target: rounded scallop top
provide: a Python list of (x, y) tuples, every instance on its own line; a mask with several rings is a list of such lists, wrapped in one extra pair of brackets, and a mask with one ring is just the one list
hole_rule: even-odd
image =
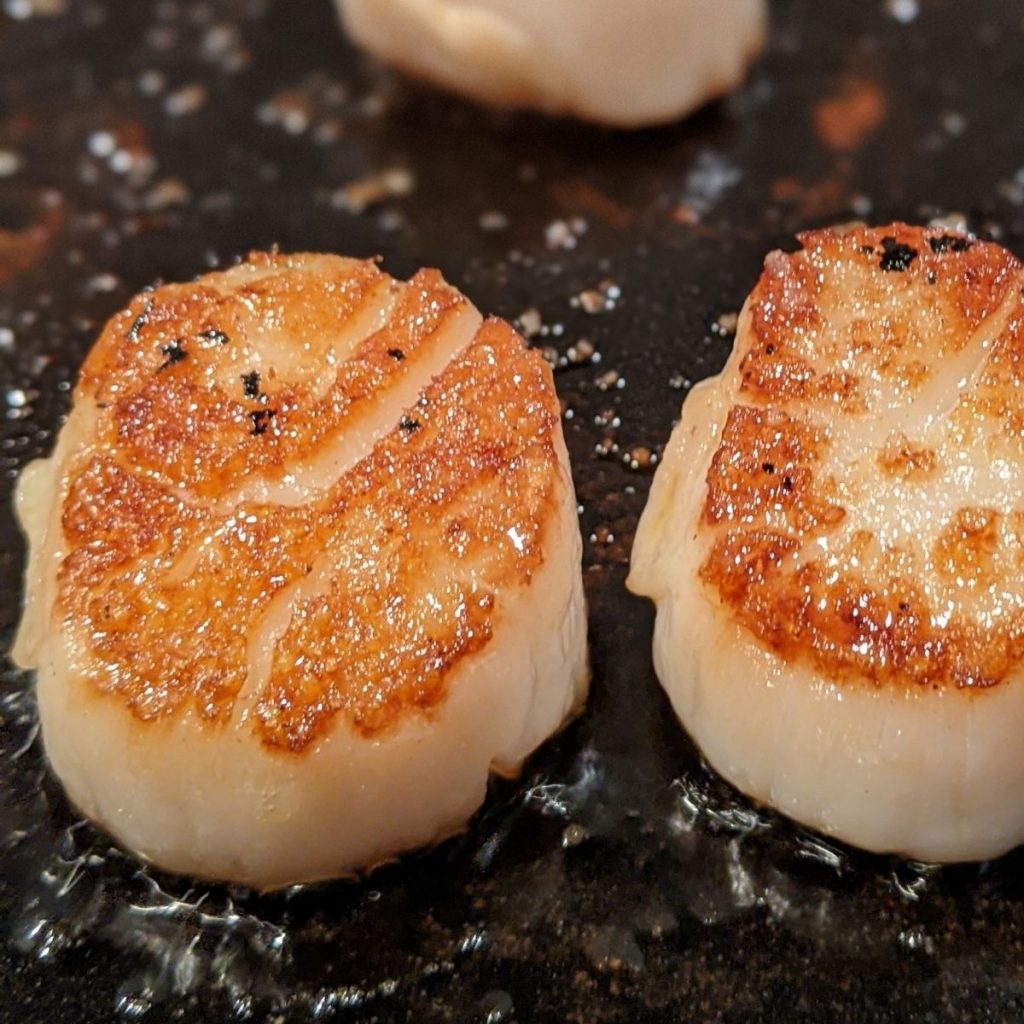
[(405, 285), (366, 262), (321, 256), (255, 254), (239, 268), (143, 293), (108, 324), (84, 365), (75, 398), (76, 445), (62, 463), (60, 520), (62, 552), (52, 612), (95, 693), (119, 700), (142, 721), (187, 713), (215, 726), (246, 715), (264, 746), (300, 753), (339, 717), (369, 738), (403, 715), (428, 713), (444, 699), (451, 669), (489, 643), (500, 592), (526, 584), (541, 560), (541, 532), (562, 487), (554, 440), (559, 412), (547, 365), (502, 321), (487, 321), (434, 271), (422, 271)]
[(872, 230), (861, 226), (805, 233), (798, 253), (772, 253), (741, 317), (736, 347), (725, 377), (727, 416), (710, 466), (697, 531), (707, 550), (699, 573), (738, 622), (770, 649), (787, 659), (808, 659), (824, 675), (840, 681), (868, 680), (876, 685), (983, 688), (1002, 683), (1024, 656), (1024, 273), (1016, 258), (998, 245), (950, 233), (897, 224)]

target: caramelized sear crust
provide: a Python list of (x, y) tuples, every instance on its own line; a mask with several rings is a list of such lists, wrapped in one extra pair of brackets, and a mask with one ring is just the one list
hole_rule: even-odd
[(102, 419), (103, 441), (145, 476), (203, 499), (222, 497), (252, 473), (278, 480), (300, 457), (307, 460), (373, 403), (408, 370), (452, 314), (470, 309), (468, 301), (432, 270), (419, 271), (408, 288), (379, 271), (373, 263), (321, 256), (307, 259), (253, 253), (244, 268), (208, 275), (193, 285), (170, 285), (140, 296), (107, 326), (83, 367), (80, 389), (110, 413)]
[(1024, 279), (1019, 261), (999, 246), (954, 234), (896, 224), (886, 228), (815, 231), (801, 236), (800, 252), (771, 254), (740, 323), (733, 380), (726, 381), (728, 413), (708, 474), (700, 527), (707, 549), (700, 576), (743, 627), (785, 659), (808, 659), (831, 680), (867, 679), (878, 685), (990, 687), (1003, 681), (1024, 656)]
[(559, 414), (549, 369), (505, 323), (480, 320), (467, 301), (432, 271), (421, 272), (406, 286), (366, 263), (327, 257), (254, 255), (242, 268), (142, 295), (108, 325), (84, 367), (75, 401), (96, 404), (95, 437), (65, 464), (62, 521), (65, 553), (58, 576), (57, 616), (83, 656), (83, 670), (96, 690), (123, 702), (140, 720), (193, 712), (214, 727), (245, 715), (267, 747), (302, 752), (339, 715), (366, 736), (377, 734), (408, 713), (427, 713), (443, 700), (451, 671), (488, 644), (509, 590), (527, 585), (543, 558), (543, 533), (564, 487), (553, 440)]

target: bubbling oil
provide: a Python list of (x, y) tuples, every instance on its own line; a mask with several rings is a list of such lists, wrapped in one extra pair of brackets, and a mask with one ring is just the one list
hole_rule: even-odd
[(465, 835), (363, 880), (299, 887), (270, 894), (199, 884), (157, 872), (116, 847), (68, 806), (44, 762), (29, 677), (11, 673), (2, 702), (0, 740), (0, 908), (8, 956), (61, 972), (87, 949), (106, 949), (122, 967), (110, 997), (110, 1011), (126, 1020), (141, 1019), (156, 1009), (200, 1007), (222, 1019), (319, 1020), (343, 1011), (354, 1020), (417, 1006), (422, 1019), (514, 1019), (517, 998), (494, 980), (540, 965), (570, 986), (604, 982), (660, 1001), (680, 988), (679, 965), (694, 947), (732, 930), (809, 942), (849, 957), (892, 953), (933, 960), (943, 943), (934, 921), (950, 909), (938, 869), (858, 855), (756, 809), (695, 761), (680, 775), (659, 778), (653, 757), (635, 756), (606, 740), (613, 714), (577, 723), (532, 763), (520, 781), (495, 782), (489, 802)]

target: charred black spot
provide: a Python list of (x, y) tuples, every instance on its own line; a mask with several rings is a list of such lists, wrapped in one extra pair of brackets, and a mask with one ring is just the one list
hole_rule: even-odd
[(873, 246), (869, 245), (862, 245), (860, 248), (862, 253), (868, 256), (872, 256), (875, 254), (875, 250)]
[(163, 371), (174, 365), (183, 361), (188, 356), (183, 347), (182, 339), (175, 339), (175, 340), (161, 347), (160, 352), (166, 357), (164, 362), (157, 369), (158, 373)]
[(905, 612), (909, 611), (910, 606), (907, 601), (899, 601), (898, 607), (901, 612)]
[(228, 343), (229, 339), (228, 335), (221, 331), (216, 329), (209, 329), (201, 332), (198, 337), (209, 345), (222, 345)]
[(134, 341), (138, 341), (140, 332), (148, 321), (153, 305), (151, 301), (147, 301), (143, 309), (133, 322), (125, 336), (127, 340)]
[(406, 433), (411, 433), (421, 428), (420, 422), (407, 416), (403, 416), (399, 422), (399, 428)]
[(270, 420), (276, 415), (276, 410), (272, 409), (261, 409), (248, 413), (252, 423), (251, 435), (258, 436), (264, 434), (267, 430), (270, 424)]
[(793, 489), (793, 481), (791, 477), (787, 475), (783, 478), (782, 483), (783, 489), (787, 492), (791, 492)]
[(767, 462), (763, 462), (761, 468), (764, 473), (771, 475), (775, 473), (775, 466), (771, 462), (765, 461)]
[(918, 251), (905, 244), (897, 242), (894, 237), (888, 236), (882, 239), (883, 253), (879, 265), (883, 271), (895, 271), (902, 272), (907, 270), (918, 255)]
[(389, 348), (387, 351), (387, 355), (391, 358), (399, 362), (405, 360), (406, 357), (404, 352), (399, 348)]
[(243, 384), (244, 394), (246, 398), (254, 399), (258, 397), (260, 393), (260, 375), (258, 371), (251, 371), (240, 376)]
[(927, 276), (927, 280), (929, 285), (935, 285), (937, 282), (937, 276), (933, 271), (929, 271)]
[(774, 344), (768, 344), (765, 348), (765, 353), (768, 355), (773, 355), (775, 352), (775, 348)]
[(959, 236), (944, 234), (943, 235), (929, 238), (928, 243), (934, 253), (941, 254), (946, 252), (961, 253), (968, 251), (974, 244), (972, 240)]

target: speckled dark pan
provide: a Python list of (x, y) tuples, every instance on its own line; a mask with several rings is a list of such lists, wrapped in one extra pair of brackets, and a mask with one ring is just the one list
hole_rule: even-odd
[[(648, 659), (652, 610), (622, 588), (630, 544), (655, 463), (687, 387), (724, 363), (731, 323), (767, 251), (806, 227), (855, 218), (923, 220), (955, 212), (1024, 256), (1024, 24), (1019, 6), (1004, 0), (775, 1), (772, 43), (742, 93), (675, 128), (631, 136), (487, 112), (404, 85), (345, 48), (326, 0), (0, 0), (0, 397), (3, 407), (3, 509), (18, 469), (50, 447), (80, 361), (101, 323), (147, 282), (185, 278), (257, 246), (383, 255), (392, 274), (437, 265), (484, 310), (523, 320), (555, 362), (581, 502), (595, 678), (587, 714), (534, 758), (520, 781), (499, 783), (468, 834), (356, 884), (347, 882), (264, 898), (146, 873), (71, 813), (42, 766), (29, 680), (8, 670), (0, 697), (0, 1022), (77, 1024), (139, 1018), (149, 1021), (671, 1021), (1004, 1021), (1024, 1017), (1024, 888), (1020, 853), (994, 864), (937, 871), (836, 848), (755, 809), (704, 769), (661, 694)], [(18, 615), (23, 549), (10, 513), (2, 518), (2, 624), (8, 636)]]

